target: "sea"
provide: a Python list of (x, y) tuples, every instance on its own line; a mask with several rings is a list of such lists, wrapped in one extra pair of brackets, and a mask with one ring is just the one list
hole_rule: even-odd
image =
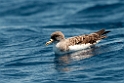
[[(0, 0), (0, 83), (124, 83), (124, 0)], [(60, 56), (56, 55), (53, 50), (53, 45), (51, 44), (47, 46), (45, 44), (50, 38), (51, 33), (55, 31), (62, 31), (66, 38), (79, 35), (85, 34), (89, 34), (96, 31), (104, 29), (111, 32), (107, 34), (108, 37), (99, 42), (95, 47), (88, 49), (69, 54), (65, 54)]]

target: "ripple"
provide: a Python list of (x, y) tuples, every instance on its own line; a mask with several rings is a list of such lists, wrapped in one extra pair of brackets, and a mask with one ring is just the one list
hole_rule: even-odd
[[(123, 3), (116, 3), (114, 4), (110, 4), (100, 5), (96, 5), (92, 7), (88, 8), (84, 10), (82, 10), (76, 13), (80, 14), (81, 12), (81, 14), (84, 13), (84, 14), (87, 13), (85, 14), (90, 15), (90, 12), (92, 16), (94, 12), (95, 17), (96, 16), (100, 16), (98, 15), (104, 16), (108, 14), (114, 13), (112, 12), (116, 11), (121, 8), (122, 10), (123, 8), (124, 3), (123, 5)], [(114, 11), (113, 10), (114, 8)], [(93, 17), (94, 17), (94, 16), (93, 15)]]
[[(5, 9), (2, 11), (0, 11), (0, 16), (4, 16), (8, 15), (6, 16), (10, 15), (14, 15), (15, 17), (15, 15), (20, 16), (28, 16), (36, 14), (40, 12), (44, 12), (45, 11), (49, 8), (53, 7), (55, 4), (53, 3), (48, 2), (50, 3), (43, 3), (39, 1), (28, 1), (30, 2), (25, 1), (27, 2), (14, 3), (10, 3), (6, 4), (8, 3), (5, 4), (8, 5), (9, 6), (8, 10), (6, 7), (6, 10), (4, 6), (3, 8)], [(18, 5), (19, 4), (21, 5)]]

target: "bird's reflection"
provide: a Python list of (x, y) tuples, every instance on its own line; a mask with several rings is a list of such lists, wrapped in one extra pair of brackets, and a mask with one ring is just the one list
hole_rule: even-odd
[(76, 52), (69, 54), (62, 55), (60, 56), (56, 55), (55, 60), (56, 69), (59, 71), (65, 71), (63, 72), (67, 71), (71, 71), (73, 69), (72, 66), (70, 66), (73, 62), (81, 60), (94, 56), (94, 52), (93, 52), (95, 48), (90, 48), (88, 49), (87, 49)]

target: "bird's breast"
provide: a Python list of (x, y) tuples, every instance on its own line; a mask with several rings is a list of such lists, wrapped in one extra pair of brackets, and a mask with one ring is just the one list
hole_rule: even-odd
[(63, 49), (60, 44), (62, 43), (57, 43), (53, 45), (53, 49), (56, 54), (63, 54), (67, 53), (67, 51), (63, 51)]

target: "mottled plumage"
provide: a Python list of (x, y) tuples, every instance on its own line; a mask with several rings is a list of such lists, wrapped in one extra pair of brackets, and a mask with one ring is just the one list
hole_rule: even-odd
[(46, 45), (50, 44), (50, 43), (54, 42), (54, 50), (56, 54), (63, 54), (76, 51), (79, 50), (85, 49), (94, 45), (100, 41), (102, 39), (106, 38), (106, 37), (105, 33), (106, 34), (111, 31), (106, 31), (103, 29), (101, 30), (100, 30), (96, 32), (90, 34), (77, 36), (72, 37), (65, 39), (64, 34), (62, 32), (58, 31), (54, 32), (51, 34), (51, 38), (49, 42), (46, 43)]

